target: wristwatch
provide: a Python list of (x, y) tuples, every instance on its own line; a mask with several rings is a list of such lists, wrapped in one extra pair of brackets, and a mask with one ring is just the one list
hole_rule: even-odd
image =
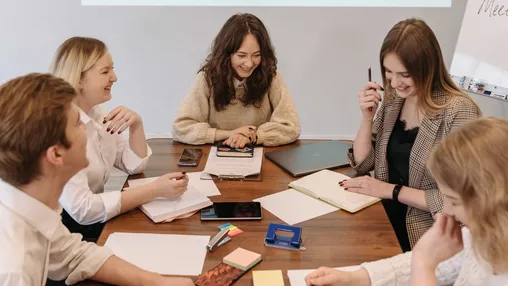
[(398, 184), (397, 186), (396, 184), (393, 190), (392, 197), (393, 200), (398, 202), (399, 201), (398, 198), (400, 192), (402, 187), (404, 186)]

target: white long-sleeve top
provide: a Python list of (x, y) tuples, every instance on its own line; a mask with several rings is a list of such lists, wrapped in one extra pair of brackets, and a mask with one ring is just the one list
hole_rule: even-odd
[(93, 277), (106, 261), (113, 254), (111, 250), (92, 243), (81, 241), (82, 236), (78, 234), (72, 234), (62, 223), (60, 213), (62, 209), (54, 210), (18, 189), (0, 180), (0, 286), (45, 285), (47, 277), (56, 280), (66, 279), (68, 285)]
[(149, 158), (152, 153), (150, 147), (147, 147), (148, 153), (145, 158), (138, 157), (130, 147), (127, 139), (117, 133), (111, 134), (105, 130), (108, 124), (102, 124), (106, 114), (103, 109), (99, 104), (87, 114), (80, 109), (81, 120), (85, 125), (87, 137), (87, 157), (89, 161), (89, 166), (78, 173), (67, 183), (61, 196), (59, 201), (62, 206), (74, 220), (83, 225), (87, 225), (99, 222), (104, 222), (119, 214), (121, 209), (121, 195), (120, 191), (110, 192), (104, 193), (104, 185), (109, 178), (111, 171), (114, 166), (130, 174), (142, 173), (146, 167)]
[[(470, 286), (508, 286), (508, 273), (495, 275), (491, 266), (485, 261), (476, 257), (473, 251), (472, 246), (471, 235), (469, 229), (463, 227), (462, 232), (464, 245), (464, 249), (459, 253), (450, 259), (441, 263), (436, 270), (435, 274), (439, 285)], [(408, 252), (386, 259), (362, 264), (362, 267), (366, 269), (369, 274), (372, 283), (371, 285), (383, 286), (394, 285), (409, 285), (411, 268), (412, 252)]]

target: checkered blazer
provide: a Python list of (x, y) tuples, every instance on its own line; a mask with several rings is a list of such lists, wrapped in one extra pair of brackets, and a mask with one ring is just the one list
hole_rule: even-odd
[[(431, 213), (413, 207), (408, 206), (406, 224), (411, 248), (415, 245), (418, 240), (433, 224), (432, 213), (439, 212), (443, 210), (443, 199), (435, 181), (426, 166), (432, 148), (436, 146), (450, 133), (467, 122), (480, 116), (480, 112), (474, 104), (466, 98), (454, 96), (441, 91), (435, 91), (432, 96), (437, 105), (443, 105), (451, 100), (452, 102), (431, 118), (425, 117), (421, 123), (419, 130), (410, 154), (409, 187), (425, 191), (425, 199)], [(387, 147), (393, 128), (405, 99), (395, 96), (382, 104), (376, 115), (373, 126), (373, 149), (362, 162), (355, 163), (352, 152), (348, 154), (351, 165), (360, 176), (374, 170), (376, 179), (387, 182), (389, 178), (387, 158)]]

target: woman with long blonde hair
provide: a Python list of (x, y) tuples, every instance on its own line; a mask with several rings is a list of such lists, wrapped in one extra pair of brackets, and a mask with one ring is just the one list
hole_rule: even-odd
[[(433, 227), (423, 235), (412, 251), (388, 259), (362, 264), (362, 268), (355, 272), (344, 272), (328, 268), (321, 268), (309, 275), (306, 279), (307, 285), (414, 285), (452, 285), (459, 286), (472, 285), (493, 286), (508, 285), (508, 168), (508, 152), (508, 122), (502, 119), (490, 118), (482, 118), (468, 123), (445, 139), (432, 153), (428, 166), (444, 196), (444, 214), (439, 214)], [(457, 220), (464, 225), (462, 230)]]
[[(407, 19), (396, 24), (388, 33), (383, 42), (380, 53), (380, 63), (383, 82), (383, 86), (371, 81), (359, 91), (359, 102), (363, 117), (353, 147), (348, 155), (353, 168), (361, 175), (374, 170), (375, 177), (364, 176), (339, 183), (347, 190), (381, 198), (383, 205), (393, 227), (403, 251), (409, 251), (423, 234), (427, 230), (432, 226), (433, 220), (431, 214), (442, 210), (442, 196), (433, 177), (425, 167), (432, 147), (437, 145), (449, 134), (468, 121), (481, 115), (479, 108), (469, 97), (459, 91), (447, 72), (436, 36), (426, 23), (417, 19)], [(385, 91), (383, 103), (379, 106), (381, 100), (380, 89)]]
[[(102, 223), (116, 216), (139, 206), (157, 197), (165, 197), (172, 198), (181, 196), (187, 189), (188, 177), (179, 173), (175, 173), (164, 175), (154, 182), (125, 192), (104, 192), (104, 186), (115, 166), (130, 174), (143, 173), (152, 152), (146, 142), (142, 120), (138, 114), (123, 106), (118, 107), (106, 114), (101, 105), (112, 98), (111, 89), (117, 79), (114, 69), (112, 56), (103, 42), (94, 38), (73, 37), (61, 44), (55, 55), (50, 69), (53, 74), (68, 81), (77, 91), (76, 104), (79, 108), (81, 120), (85, 126), (87, 137), (87, 157), (90, 165), (81, 171), (68, 182), (60, 198), (60, 202), (64, 209), (63, 221), (70, 231), (82, 233), (85, 240), (96, 241), (102, 229)], [(122, 133), (128, 129), (129, 139), (123, 138)], [(177, 177), (180, 180), (170, 180)]]

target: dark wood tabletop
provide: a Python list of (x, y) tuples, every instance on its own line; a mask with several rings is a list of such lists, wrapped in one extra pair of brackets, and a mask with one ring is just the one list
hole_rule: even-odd
[[(265, 247), (264, 242), (269, 222), (285, 223), (264, 209), (262, 221), (236, 221), (232, 223), (245, 232), (236, 236), (232, 240), (206, 256), (203, 272), (207, 271), (221, 262), (223, 257), (239, 247), (260, 253), (264, 260), (252, 270), (282, 270), (284, 276), (285, 284), (290, 285), (286, 270), (305, 269), (312, 269), (322, 266), (337, 267), (353, 265), (388, 257), (401, 253), (395, 234), (381, 204), (378, 203), (354, 214), (340, 210), (297, 224), (303, 231), (302, 237), (306, 250), (298, 252)], [(208, 235), (212, 237), (218, 232), (218, 226), (225, 222), (214, 221), (202, 222), (198, 213), (188, 218), (167, 223), (155, 224), (142, 212), (136, 209), (108, 221), (98, 241), (98, 245), (104, 245), (109, 235), (114, 232), (158, 233), (167, 234)], [(295, 179), (283, 170), (263, 157), (262, 182), (238, 181), (215, 181), (222, 195), (209, 198), (214, 202), (227, 201), (249, 201), (288, 189), (288, 184)], [(191, 146), (204, 150), (198, 167), (178, 167), (177, 162), (184, 148), (189, 146), (167, 139), (153, 139), (148, 141), (153, 153), (146, 170), (143, 174), (130, 177), (137, 178), (159, 176), (169, 172), (184, 171), (191, 172), (202, 171), (205, 166), (210, 146)], [(280, 149), (289, 148), (317, 141), (307, 140), (300, 140), (290, 145), (264, 149), (264, 153)], [(235, 285), (252, 285), (252, 271), (248, 271)], [(354, 173), (349, 167), (335, 170), (350, 176)], [(79, 285), (100, 285), (99, 283), (85, 281)], [(166, 259), (180, 259), (177, 257), (169, 257)]]

